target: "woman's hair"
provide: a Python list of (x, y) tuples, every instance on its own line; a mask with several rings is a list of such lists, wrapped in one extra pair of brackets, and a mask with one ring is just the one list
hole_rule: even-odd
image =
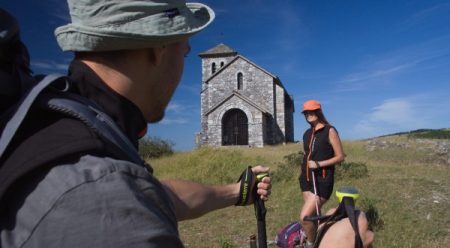
[(318, 109), (313, 111), (316, 115), (321, 123), (328, 125), (330, 124), (325, 117), (321, 109)]

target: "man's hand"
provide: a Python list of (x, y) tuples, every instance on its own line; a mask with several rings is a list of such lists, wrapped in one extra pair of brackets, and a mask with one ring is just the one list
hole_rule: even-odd
[(270, 169), (271, 168), (259, 165), (258, 166), (252, 167), (252, 172), (256, 175), (263, 173), (267, 173), (268, 176), (263, 177), (260, 182), (256, 182), (257, 192), (261, 199), (265, 201), (268, 200), (269, 196), (271, 193), (271, 178), (269, 173)]

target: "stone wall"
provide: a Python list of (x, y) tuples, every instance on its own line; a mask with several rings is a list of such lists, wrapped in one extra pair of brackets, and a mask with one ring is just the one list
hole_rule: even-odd
[(378, 149), (384, 150), (387, 149), (415, 149), (419, 151), (425, 152), (426, 156), (422, 158), (430, 161), (431, 162), (441, 163), (450, 165), (450, 140), (428, 139), (413, 139), (405, 141), (392, 141), (381, 139), (375, 138), (367, 141), (366, 148), (369, 151), (375, 151)]
[(232, 109), (239, 109), (243, 111), (246, 115), (248, 119), (248, 125), (249, 147), (261, 147), (264, 145), (263, 128), (263, 114), (252, 106), (238, 97), (234, 96), (224, 104), (219, 107), (214, 111), (207, 115), (208, 129), (208, 133), (205, 134), (208, 138), (208, 144), (214, 146), (222, 146), (222, 119), (226, 112)]
[[(254, 64), (243, 57), (239, 56), (208, 57), (202, 57), (202, 81), (201, 104), (201, 133), (197, 134), (196, 141), (199, 146), (203, 145), (218, 146), (222, 146), (222, 118), (227, 111), (235, 108), (241, 110), (246, 114), (248, 121), (248, 137), (249, 146), (261, 147), (265, 144), (278, 144), (287, 141), (293, 141), (293, 117), (292, 108), (286, 108), (285, 97), (288, 96), (284, 88), (280, 85), (276, 83), (274, 76)], [(238, 74), (242, 72), (242, 88), (238, 90)], [(211, 67), (212, 62), (216, 64), (216, 72), (212, 74)]]

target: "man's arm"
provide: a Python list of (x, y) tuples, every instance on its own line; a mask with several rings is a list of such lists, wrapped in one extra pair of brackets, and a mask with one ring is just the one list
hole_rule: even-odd
[[(163, 180), (161, 181), (166, 190), (174, 203), (176, 216), (178, 221), (196, 218), (211, 211), (234, 205), (238, 199), (240, 187), (240, 182), (236, 183), (218, 186), (213, 186), (201, 184), (185, 180), (177, 179), (173, 179), (171, 180)], [(257, 185), (257, 192), (263, 200), (267, 200), (270, 193), (270, 177), (265, 177)], [(256, 174), (269, 171), (269, 168), (261, 166), (252, 167), (252, 172)]]

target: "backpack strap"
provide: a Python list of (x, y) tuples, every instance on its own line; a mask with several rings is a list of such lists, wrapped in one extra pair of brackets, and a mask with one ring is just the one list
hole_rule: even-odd
[(48, 75), (42, 80), (26, 94), (24, 96), (21, 100), (21, 104), (12, 117), (7, 123), (4, 128), (0, 137), (0, 157), (2, 156), (15, 134), (17, 130), (21, 124), (29, 110), (31, 106), (35, 101), (36, 99), (44, 89), (52, 83), (65, 76), (62, 75), (53, 74)]
[(360, 235), (358, 225), (357, 216), (354, 205), (354, 200), (350, 197), (344, 197), (343, 200), (344, 205), (346, 213), (355, 232), (355, 248), (362, 248), (363, 244)]
[(108, 115), (101, 111), (101, 108), (93, 102), (81, 96), (69, 93), (65, 93), (64, 95), (58, 96), (53, 95), (45, 96), (41, 103), (51, 110), (73, 117), (81, 121), (94, 131), (105, 141), (110, 142), (113, 146), (112, 148), (119, 159), (121, 158), (143, 166), (144, 163), (134, 146), (128, 138)]
[[(67, 92), (59, 94), (51, 93), (45, 94), (41, 94), (50, 84), (66, 76), (55, 74), (50, 74), (42, 80), (26, 94), (22, 100), (20, 105), (15, 113), (5, 126), (0, 139), (0, 157), (2, 156), (34, 102), (38, 102), (38, 104), (45, 108), (68, 115), (81, 121), (96, 132), (101, 138), (111, 144), (114, 153), (120, 158), (128, 160), (137, 164), (143, 165), (144, 161), (140, 157), (133, 145), (111, 118), (100, 110), (101, 108), (93, 102), (84, 97)], [(68, 81), (65, 86), (68, 88)], [(144, 167), (151, 170), (148, 166)]]
[(340, 220), (348, 217), (353, 229), (355, 233), (355, 248), (363, 248), (363, 244), (360, 236), (357, 219), (357, 214), (355, 210), (354, 200), (350, 197), (343, 197), (343, 198), (335, 212), (331, 215), (323, 216), (319, 218), (324, 220), (324, 226), (323, 224), (324, 229), (317, 233), (314, 243), (315, 248), (319, 247), (319, 245), (328, 228), (336, 222)]

